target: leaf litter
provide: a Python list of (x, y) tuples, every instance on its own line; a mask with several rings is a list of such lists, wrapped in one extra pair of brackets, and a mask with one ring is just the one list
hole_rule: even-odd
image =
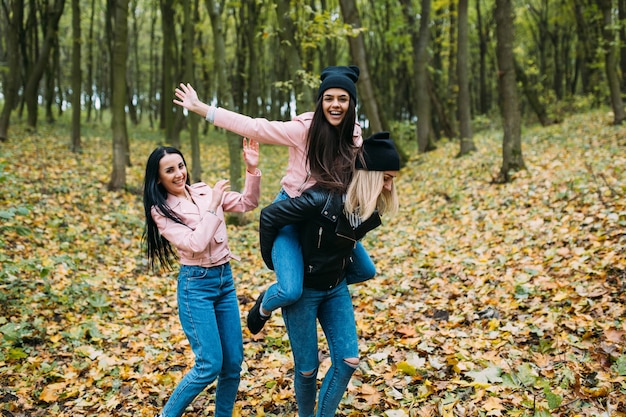
[[(366, 237), (364, 243), (377, 265), (378, 277), (352, 289), (362, 359), (337, 414), (341, 416), (626, 416), (626, 357), (625, 346), (626, 230), (626, 128), (611, 126), (605, 114), (591, 113), (548, 128), (530, 127), (524, 133), (523, 153), (528, 170), (516, 173), (511, 184), (492, 185), (500, 163), (500, 135), (488, 131), (475, 137), (479, 152), (455, 160), (457, 143), (441, 143), (436, 151), (414, 157), (402, 171), (397, 183), (402, 211)], [(140, 247), (143, 219), (140, 191), (145, 159), (155, 144), (130, 137), (134, 163), (128, 170), (129, 192), (106, 191), (111, 156), (108, 138), (89, 137), (80, 156), (66, 151), (66, 135), (49, 127), (33, 135), (15, 128), (15, 140), (3, 145), (0, 161), (0, 278), (0, 409), (4, 416), (154, 416), (192, 362), (189, 346), (178, 322), (175, 298), (175, 272), (151, 273)], [(280, 313), (275, 313), (260, 336), (244, 331), (245, 360), (234, 416), (296, 416), (291, 353)], [(243, 322), (257, 295), (273, 281), (273, 274), (264, 267), (258, 249), (257, 227), (259, 210), (252, 212), (242, 226), (229, 225), (231, 248), (243, 259), (233, 265)], [(286, 152), (280, 147), (262, 146), (263, 193), (261, 207), (271, 203), (285, 166)], [(212, 158), (205, 162), (204, 180), (210, 184), (229, 173), (225, 142), (203, 138), (202, 153)], [(186, 414), (191, 417), (213, 415), (213, 385), (196, 399)], [(321, 375), (330, 365), (327, 359), (321, 364)]]

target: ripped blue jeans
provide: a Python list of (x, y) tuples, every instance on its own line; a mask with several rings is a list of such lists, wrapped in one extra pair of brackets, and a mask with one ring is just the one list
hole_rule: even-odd
[[(353, 373), (358, 365), (358, 341), (352, 300), (345, 280), (332, 290), (320, 290), (304, 288), (301, 298), (296, 302), (282, 309), (283, 316), (291, 345), (295, 368), (294, 385), (299, 417), (333, 417), (346, 390)], [(317, 323), (318, 319), (327, 340), (332, 364), (323, 380), (317, 401), (317, 413), (314, 415), (317, 392), (317, 372), (319, 365)], [(349, 363), (345, 359), (351, 359), (353, 363)]]

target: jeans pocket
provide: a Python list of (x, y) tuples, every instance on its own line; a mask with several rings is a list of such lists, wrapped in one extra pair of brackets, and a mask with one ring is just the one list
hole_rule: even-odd
[(191, 266), (183, 265), (180, 270), (179, 274), (180, 278), (189, 279), (202, 279), (206, 277), (208, 273), (208, 268), (203, 267), (199, 266)]

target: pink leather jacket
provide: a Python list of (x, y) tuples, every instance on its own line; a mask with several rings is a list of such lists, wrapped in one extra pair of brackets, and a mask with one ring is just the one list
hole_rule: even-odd
[(241, 193), (229, 191), (224, 193), (222, 203), (214, 214), (207, 212), (212, 196), (212, 189), (204, 183), (197, 183), (187, 187), (195, 203), (180, 198), (169, 194), (166, 202), (172, 210), (185, 224), (180, 224), (168, 219), (159, 212), (156, 207), (152, 207), (151, 214), (162, 236), (178, 249), (181, 264), (188, 265), (209, 267), (225, 264), (231, 259), (241, 259), (230, 252), (228, 244), (227, 231), (224, 219), (224, 212), (249, 212), (258, 206), (260, 191), (260, 172), (256, 171), (258, 175), (247, 174), (244, 189)]
[[(254, 140), (260, 143), (288, 146), (289, 150), (288, 162), (285, 174), (281, 181), (281, 185), (290, 197), (296, 197), (316, 183), (311, 177), (308, 167), (306, 151), (307, 141), (307, 134), (313, 118), (313, 112), (309, 112), (296, 116), (290, 121), (269, 121), (263, 118), (253, 118), (221, 108), (215, 108), (213, 115), (213, 122), (215, 126), (220, 127), (240, 135)], [(363, 139), (360, 125), (357, 122), (354, 127), (353, 138), (356, 145), (361, 147)]]

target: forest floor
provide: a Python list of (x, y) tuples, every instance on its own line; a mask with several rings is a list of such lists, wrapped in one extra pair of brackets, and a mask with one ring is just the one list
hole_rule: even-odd
[[(362, 361), (339, 408), (338, 416), (366, 417), (447, 416), (626, 416), (626, 127), (611, 126), (609, 113), (596, 112), (570, 117), (557, 126), (526, 128), (523, 133), (523, 151), (527, 170), (515, 174), (510, 184), (492, 184), (501, 164), (501, 134), (495, 130), (474, 135), (478, 151), (457, 160), (458, 143), (445, 142), (429, 154), (417, 155), (413, 144), (402, 144), (413, 156), (396, 182), (401, 201), (401, 212), (366, 237), (364, 243), (380, 271), (376, 279), (352, 288)], [(69, 130), (56, 126), (29, 135), (16, 125), (0, 153), (0, 416), (154, 416), (160, 409), (193, 359), (177, 316), (174, 273), (151, 274), (141, 249), (143, 210), (140, 192), (145, 160), (158, 141), (159, 132), (131, 134), (132, 165), (128, 170), (129, 192), (107, 192), (111, 161), (109, 133), (84, 138), (84, 152), (78, 155), (68, 152)], [(235, 416), (296, 416), (292, 359), (281, 316), (278, 312), (258, 336), (243, 330), (245, 358)], [(258, 252), (258, 209), (247, 215), (248, 224), (229, 227), (230, 247), (242, 260), (232, 263), (243, 320), (259, 293), (274, 280)], [(262, 146), (263, 193), (261, 207), (270, 203), (277, 191), (287, 156), (284, 148)], [(227, 148), (212, 129), (203, 139), (204, 180), (211, 184), (228, 174)], [(188, 408), (187, 417), (213, 416), (213, 385)], [(320, 378), (330, 364), (323, 362)]]

